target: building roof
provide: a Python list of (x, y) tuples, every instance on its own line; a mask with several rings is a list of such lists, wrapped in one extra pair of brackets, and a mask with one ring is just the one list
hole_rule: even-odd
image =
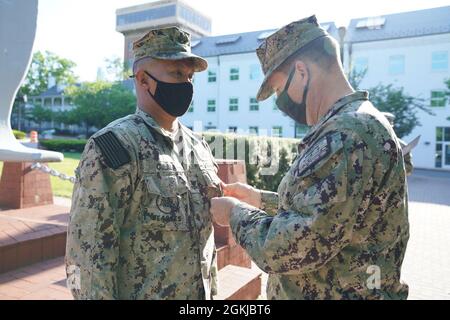
[[(265, 30), (250, 32), (218, 36), (204, 37), (196, 41), (192, 41), (192, 52), (203, 57), (209, 57), (223, 55), (235, 54), (253, 52), (256, 50), (266, 37), (276, 31), (276, 29), (272, 29), (268, 30)], [(333, 37), (337, 38), (337, 28), (333, 21), (326, 23), (321, 24)]]
[[(66, 86), (54, 85), (47, 90), (41, 94), (35, 97), (36, 98), (54, 97), (58, 97), (62, 95), (64, 93)], [(79, 86), (79, 84), (75, 84), (78, 86)]]
[(401, 13), (379, 16), (381, 17), (369, 17), (354, 19), (351, 20), (347, 34), (346, 41), (351, 43), (374, 41), (422, 36), (446, 33), (450, 33), (450, 6)]

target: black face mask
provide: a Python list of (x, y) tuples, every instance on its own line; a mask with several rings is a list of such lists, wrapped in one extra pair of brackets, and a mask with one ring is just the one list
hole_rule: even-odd
[(163, 82), (159, 80), (154, 77), (149, 73), (145, 71), (146, 74), (154, 80), (157, 84), (155, 94), (152, 94), (149, 89), (148, 92), (153, 99), (160, 105), (163, 110), (169, 114), (174, 117), (179, 117), (185, 114), (188, 110), (192, 100), (193, 94), (193, 86), (191, 82), (177, 83), (169, 83)]
[(279, 109), (285, 113), (291, 118), (297, 122), (301, 124), (307, 124), (306, 115), (306, 100), (308, 92), (309, 86), (309, 78), (306, 86), (305, 86), (301, 103), (297, 103), (292, 100), (289, 95), (288, 92), (291, 82), (296, 70), (295, 66), (290, 74), (287, 82), (285, 88), (278, 98), (277, 97), (276, 103)]

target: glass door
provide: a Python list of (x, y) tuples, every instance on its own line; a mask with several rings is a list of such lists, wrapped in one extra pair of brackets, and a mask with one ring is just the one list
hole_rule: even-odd
[(435, 163), (435, 167), (438, 168), (450, 169), (450, 127), (436, 127), (436, 144)]

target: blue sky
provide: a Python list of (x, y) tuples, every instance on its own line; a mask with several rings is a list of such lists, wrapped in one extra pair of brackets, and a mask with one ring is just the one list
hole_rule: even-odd
[[(39, 0), (39, 7), (38, 26), (34, 50), (47, 50), (77, 62), (76, 74), (84, 81), (95, 81), (98, 67), (104, 66), (104, 59), (123, 55), (123, 36), (115, 31), (115, 11), (119, 8), (150, 2), (143, 0)], [(333, 21), (339, 26), (345, 25), (353, 18), (372, 16), (450, 5), (448, 0), (379, 0), (375, 1), (359, 0), (345, 0), (340, 1), (326, 0), (307, 1), (293, 0), (185, 0), (190, 5), (212, 18), (214, 35), (278, 28), (292, 21), (314, 14), (323, 22)]]

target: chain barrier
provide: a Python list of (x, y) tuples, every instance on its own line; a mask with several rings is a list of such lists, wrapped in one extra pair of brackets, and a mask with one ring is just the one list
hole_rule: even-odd
[(31, 167), (32, 170), (38, 170), (42, 172), (46, 173), (59, 178), (64, 181), (70, 181), (73, 185), (75, 182), (75, 177), (72, 177), (62, 173), (60, 173), (57, 171), (48, 167), (48, 166), (43, 165), (40, 163), (33, 163)]

